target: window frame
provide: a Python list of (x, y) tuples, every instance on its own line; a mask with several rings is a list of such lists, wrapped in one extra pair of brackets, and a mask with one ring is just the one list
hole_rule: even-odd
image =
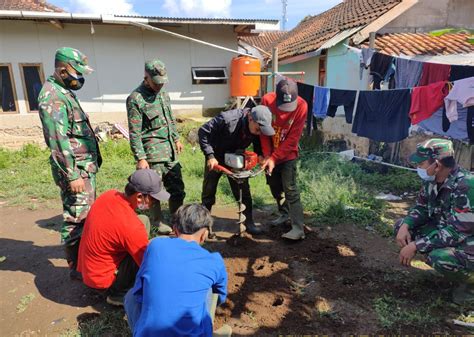
[(23, 67), (28, 66), (35, 66), (39, 67), (39, 75), (42, 86), (44, 84), (45, 80), (42, 63), (38, 62), (33, 62), (31, 63), (19, 63), (20, 72), (22, 83), (25, 101), (28, 113), (36, 113), (40, 112), (37, 110), (31, 110), (30, 108), (27, 89), (26, 86)]
[(15, 111), (4, 111), (0, 106), (0, 114), (18, 114), (19, 112), (18, 99), (17, 95), (16, 90), (15, 80), (13, 74), (13, 70), (12, 63), (4, 63), (0, 62), (0, 66), (5, 66), (7, 67), (9, 72), (10, 80), (12, 86), (13, 98), (15, 106)]
[[(223, 66), (216, 66), (212, 67), (191, 67), (191, 71), (192, 83), (194, 85), (206, 85), (204, 84), (211, 85), (226, 84), (229, 79), (229, 77), (227, 71), (227, 67)], [(224, 77), (207, 77), (197, 76), (196, 71), (200, 71), (198, 70), (222, 70), (224, 74)], [(205, 83), (207, 82), (199, 83), (202, 81), (224, 81), (221, 83)]]

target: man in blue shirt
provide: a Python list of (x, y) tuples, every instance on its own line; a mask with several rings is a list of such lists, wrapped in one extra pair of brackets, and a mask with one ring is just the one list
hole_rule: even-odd
[(211, 310), (213, 293), (218, 295), (218, 303), (224, 303), (227, 293), (227, 274), (222, 256), (218, 253), (211, 253), (200, 246), (207, 238), (213, 222), (210, 213), (203, 205), (191, 204), (180, 207), (173, 217), (172, 224), (178, 238), (157, 238), (151, 241), (147, 249), (141, 266), (136, 277), (135, 285), (127, 294), (125, 298), (125, 308), (130, 326), (134, 336), (212, 336), (212, 325)]

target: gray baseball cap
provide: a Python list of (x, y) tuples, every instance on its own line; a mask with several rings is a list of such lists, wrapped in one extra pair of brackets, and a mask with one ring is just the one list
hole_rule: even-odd
[(157, 200), (162, 201), (167, 201), (171, 195), (164, 189), (161, 178), (154, 170), (148, 169), (139, 169), (134, 172), (128, 179), (129, 183), (133, 185), (136, 191), (144, 194), (148, 194)]
[(292, 80), (288, 79), (284, 79), (277, 83), (276, 89), (277, 105), (278, 109), (287, 112), (291, 112), (296, 110), (297, 106), (298, 88), (296, 82)]
[(275, 132), (272, 126), (272, 114), (268, 107), (262, 105), (258, 105), (258, 106), (253, 107), (250, 114), (251, 114), (252, 119), (258, 124), (259, 124), (261, 133), (266, 136), (272, 136), (276, 133)]

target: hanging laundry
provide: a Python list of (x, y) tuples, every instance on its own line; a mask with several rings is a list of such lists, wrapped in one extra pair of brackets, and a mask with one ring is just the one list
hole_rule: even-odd
[(408, 114), (410, 107), (411, 97), (409, 89), (398, 89), (396, 90), (372, 91), (360, 91), (352, 131), (358, 135), (364, 137), (377, 141), (390, 142), (398, 142), (408, 137), (408, 132), (410, 125), (410, 121)]
[(410, 88), (415, 87), (418, 83), (420, 79), (423, 67), (423, 62), (418, 61), (409, 59), (396, 58), (395, 65), (396, 65), (395, 80), (395, 88), (399, 89)]
[(330, 97), (330, 89), (326, 87), (315, 86), (314, 88), (314, 92), (313, 96), (314, 100), (313, 105), (313, 109), (312, 111), (314, 116), (318, 118), (325, 118), (327, 115), (328, 108)]
[(463, 108), (461, 104), (458, 103), (458, 119), (450, 124), (448, 131), (443, 131), (442, 125), (442, 121), (443, 107), (439, 109), (429, 118), (419, 123), (418, 126), (437, 135), (449, 137), (459, 140), (468, 140), (467, 125), (467, 108)]
[(330, 89), (330, 94), (329, 105), (327, 111), (327, 116), (334, 117), (339, 106), (344, 106), (345, 118), (347, 123), (351, 124), (352, 122), (353, 113), (356, 97), (357, 91), (353, 90)]
[(371, 59), (370, 68), (370, 73), (373, 77), (373, 89), (380, 89), (380, 83), (384, 80), (389, 69), (392, 66), (394, 58), (390, 56), (376, 52), (375, 52)]
[(451, 124), (446, 114), (446, 109), (444, 105), (442, 108), (442, 129), (445, 133), (446, 132), (449, 130)]
[[(306, 101), (308, 106), (308, 111), (312, 111), (313, 109), (313, 100), (314, 86), (299, 82), (297, 82), (298, 91), (298, 95)], [(310, 112), (307, 115), (307, 126), (306, 130), (308, 135), (311, 136), (313, 130), (317, 123), (313, 123), (313, 116)]]
[(474, 77), (474, 66), (462, 65), (452, 65), (451, 68), (450, 76), (449, 77), (449, 81), (453, 82), (462, 79), (472, 77)]
[(451, 66), (444, 64), (438, 64), (425, 62), (423, 65), (422, 75), (418, 84), (420, 86), (424, 86), (435, 82), (444, 81), (448, 81), (450, 73)]
[(360, 62), (360, 79), (362, 79), (363, 75), (363, 71), (364, 69), (368, 69), (371, 63), (371, 61), (372, 57), (375, 52), (375, 50), (371, 48), (363, 48), (361, 49)]
[(468, 137), (470, 141), (469, 143), (472, 145), (474, 145), (474, 106), (472, 106), (467, 109), (467, 129)]
[(411, 124), (417, 124), (423, 120), (428, 118), (441, 107), (443, 106), (444, 100), (448, 93), (448, 87), (447, 82), (437, 82), (426, 86), (422, 86), (413, 88), (412, 93), (411, 103), (409, 115), (411, 120)]
[(464, 107), (468, 107), (474, 105), (474, 77), (471, 77), (455, 81), (452, 89), (446, 97), (445, 99), (446, 111), (446, 115), (450, 122), (455, 121), (458, 117), (457, 105), (456, 102), (458, 102)]

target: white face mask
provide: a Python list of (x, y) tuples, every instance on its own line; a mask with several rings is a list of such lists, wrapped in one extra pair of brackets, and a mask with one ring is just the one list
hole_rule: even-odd
[(150, 207), (148, 205), (146, 201), (141, 202), (143, 203), (138, 203), (137, 206), (139, 210), (144, 211), (149, 210)]
[(435, 180), (435, 176), (434, 175), (432, 176), (428, 175), (427, 170), (419, 167), (417, 169), (417, 173), (422, 180), (430, 182)]

